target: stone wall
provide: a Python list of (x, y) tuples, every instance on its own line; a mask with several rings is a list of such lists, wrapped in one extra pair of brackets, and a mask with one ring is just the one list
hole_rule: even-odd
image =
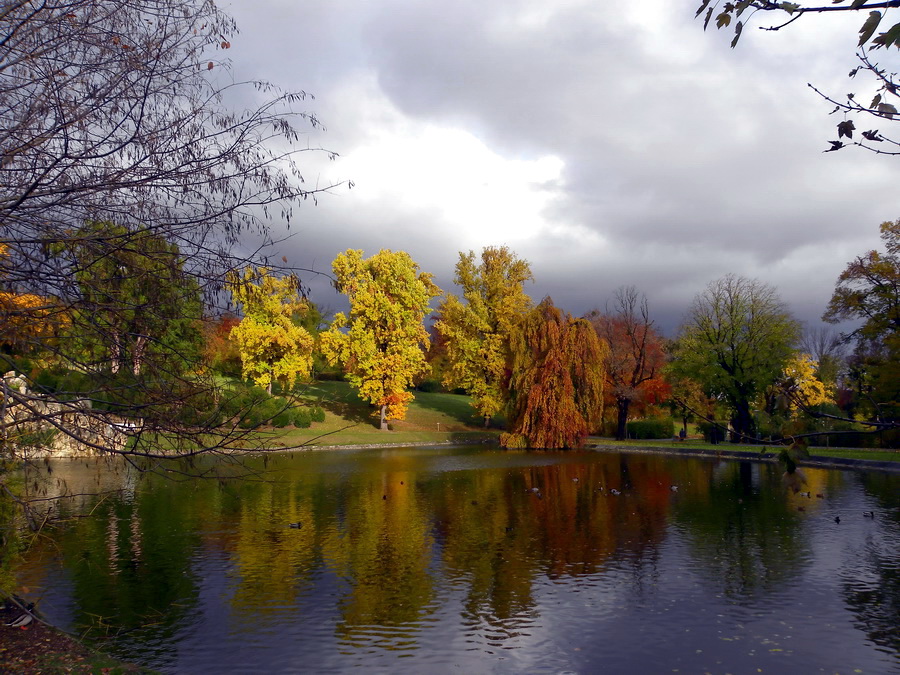
[(0, 382), (0, 424), (4, 435), (0, 438), (16, 456), (32, 458), (49, 457), (87, 457), (100, 455), (109, 450), (116, 451), (125, 449), (131, 431), (139, 428), (139, 422), (133, 422), (104, 413), (100, 414), (92, 410), (89, 401), (59, 401), (45, 395), (31, 391), (25, 378), (11, 371), (5, 374)]

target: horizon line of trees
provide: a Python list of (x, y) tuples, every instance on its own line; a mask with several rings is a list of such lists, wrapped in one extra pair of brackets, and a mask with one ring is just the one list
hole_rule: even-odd
[[(323, 371), (343, 375), (376, 410), (382, 429), (404, 416), (414, 386), (423, 385), (467, 392), (487, 428), (499, 418), (506, 421), (501, 443), (508, 447), (578, 447), (587, 435), (600, 432), (625, 439), (631, 420), (679, 416), (683, 430), (691, 419), (711, 432), (716, 425), (726, 428), (735, 442), (757, 442), (838, 433), (888, 432), (883, 442), (894, 443), (900, 412), (898, 404), (898, 297), (900, 220), (880, 226), (885, 252), (872, 251), (851, 261), (840, 277), (823, 318), (827, 321), (861, 320), (857, 329), (843, 336), (823, 330), (804, 331), (769, 284), (731, 274), (711, 282), (693, 301), (675, 339), (667, 341), (655, 327), (646, 296), (633, 287), (616, 288), (611, 303), (578, 319), (560, 311), (549, 297), (535, 305), (523, 288), (533, 278), (529, 264), (506, 247), (485, 247), (480, 254), (460, 252), (454, 280), (462, 295), (444, 294), (405, 252), (384, 250), (366, 259), (358, 249), (339, 254), (333, 264), (336, 287), (350, 298), (350, 312), (328, 320), (306, 294), (298, 277), (261, 266), (228, 273), (224, 285), (243, 315), (204, 316), (202, 293), (178, 265), (166, 265), (179, 249), (149, 232), (130, 242), (136, 252), (108, 246), (126, 233), (122, 225), (88, 222), (77, 243), (50, 251), (73, 262), (81, 294), (77, 310), (53, 298), (3, 291), (0, 308), (4, 318), (0, 347), (8, 363), (31, 364), (30, 378), (40, 383), (42, 370), (72, 371), (91, 376), (84, 397), (103, 382), (102, 403), (121, 416), (163, 417), (182, 426), (205, 426), (193, 407), (219, 405), (223, 397), (214, 375), (238, 377), (272, 392), (275, 384), (283, 392)], [(149, 394), (175, 392), (183, 394), (173, 407)], [(430, 332), (425, 327), (431, 300), (440, 297)], [(142, 397), (134, 397), (134, 383), (141, 382)], [(220, 413), (208, 420), (227, 423)]]

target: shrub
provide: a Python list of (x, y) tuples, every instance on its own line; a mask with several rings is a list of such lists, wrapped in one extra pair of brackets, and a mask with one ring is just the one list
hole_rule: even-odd
[(295, 419), (295, 414), (292, 410), (288, 409), (280, 412), (273, 417), (271, 421), (271, 425), (277, 428), (282, 428), (293, 422)]
[(296, 428), (309, 428), (312, 422), (311, 417), (310, 410), (304, 407), (294, 409), (293, 414), (293, 423)]
[(325, 421), (325, 410), (318, 406), (316, 406), (311, 409), (310, 418), (312, 422), (321, 423)]
[(652, 418), (627, 422), (627, 434), (629, 438), (638, 439), (657, 439), (672, 438), (674, 435), (674, 420), (670, 417), (663, 417), (659, 418)]
[(441, 384), (438, 380), (430, 379), (426, 379), (417, 385), (416, 389), (421, 392), (428, 393), (433, 393), (441, 391)]

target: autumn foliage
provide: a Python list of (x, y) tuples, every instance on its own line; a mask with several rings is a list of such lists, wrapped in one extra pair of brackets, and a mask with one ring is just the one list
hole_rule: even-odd
[(423, 323), (431, 300), (441, 292), (427, 273), (419, 272), (419, 267), (406, 252), (385, 250), (364, 260), (362, 250), (348, 250), (337, 256), (332, 265), (338, 287), (348, 296), (351, 314), (337, 313), (329, 330), (321, 333), (321, 348), (330, 363), (341, 363), (352, 386), (358, 389), (361, 397), (379, 408), (382, 428), (386, 428), (386, 419), (402, 419), (413, 396), (408, 390), (414, 383), (414, 378), (427, 369), (424, 351), (429, 346), (429, 337)]
[(609, 403), (616, 408), (616, 439), (626, 438), (626, 426), (630, 413), (643, 413), (647, 405), (661, 402), (667, 398), (670, 388), (662, 377), (662, 371), (666, 361), (662, 336), (654, 329), (654, 322), (650, 319), (646, 297), (639, 298), (636, 290), (632, 287), (618, 289), (614, 309), (604, 315), (596, 311), (587, 315), (598, 334), (608, 344), (609, 352), (606, 362), (606, 396)]
[(455, 282), (464, 290), (462, 299), (450, 293), (440, 306), (440, 318), (434, 326), (445, 342), (449, 366), (444, 378), (445, 386), (464, 388), (472, 398), (472, 405), (485, 419), (485, 426), (489, 425), (490, 419), (502, 411), (507, 402), (508, 366), (511, 334), (531, 306), (531, 301), (523, 288), (524, 282), (532, 279), (529, 263), (519, 259), (506, 247), (488, 247), (482, 250), (480, 262), (476, 264), (475, 252), (461, 253), (456, 268)]
[(228, 286), (235, 300), (243, 306), (244, 318), (230, 333), (230, 337), (236, 342), (241, 355), (243, 376), (252, 378), (260, 386), (268, 388), (270, 392), (273, 381), (278, 380), (285, 386), (292, 386), (296, 379), (308, 376), (312, 366), (313, 339), (305, 329), (292, 323), (292, 315), (305, 309), (306, 303), (299, 293), (299, 280), (293, 276), (277, 278), (266, 268), (250, 268), (241, 275), (234, 273), (228, 274)]
[(510, 433), (501, 436), (501, 442), (508, 447), (522, 446), (522, 438), (532, 448), (572, 448), (581, 446), (585, 438), (596, 426), (602, 415), (604, 380), (604, 363), (608, 350), (588, 321), (565, 315), (547, 298), (526, 316), (512, 341), (513, 371), (510, 386), (512, 400), (509, 421)]

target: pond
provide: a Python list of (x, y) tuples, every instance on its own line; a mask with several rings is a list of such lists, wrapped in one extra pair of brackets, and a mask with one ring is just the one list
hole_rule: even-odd
[(114, 498), (81, 497), (66, 506), (74, 517), (37, 542), (30, 552), (20, 580), (49, 621), (93, 639), (113, 655), (166, 672), (341, 672), (355, 667), (390, 672), (900, 673), (900, 474), (806, 469), (808, 496), (785, 489), (777, 465), (604, 452), (506, 452), (495, 449), (446, 447), (319, 451), (251, 460), (270, 480), (233, 482), (144, 479), (95, 461), (53, 461), (53, 480), (65, 478), (73, 490), (89, 492), (97, 485), (122, 488)]

